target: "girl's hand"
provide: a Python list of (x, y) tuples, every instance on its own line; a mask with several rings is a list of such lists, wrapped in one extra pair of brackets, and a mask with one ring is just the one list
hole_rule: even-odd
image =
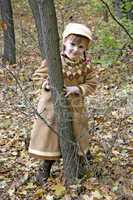
[(64, 91), (65, 91), (65, 97), (69, 96), (70, 94), (74, 94), (74, 93), (76, 94), (80, 94), (80, 89), (76, 86), (69, 86), (67, 87), (66, 87)]
[(42, 88), (48, 91), (50, 90), (50, 83), (48, 79), (46, 80), (45, 80), (42, 86)]

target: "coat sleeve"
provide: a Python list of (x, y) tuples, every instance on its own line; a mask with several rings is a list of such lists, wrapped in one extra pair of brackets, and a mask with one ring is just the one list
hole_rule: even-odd
[(96, 89), (97, 83), (98, 79), (97, 81), (96, 69), (94, 69), (88, 65), (86, 67), (85, 78), (83, 84), (80, 84), (79, 87), (80, 91), (83, 96), (91, 95), (94, 94), (94, 93)]
[(33, 75), (32, 79), (35, 86), (36, 86), (40, 88), (41, 88), (42, 85), (44, 81), (48, 79), (48, 69), (47, 64), (45, 59), (44, 62), (43, 60), (41, 66), (37, 69)]

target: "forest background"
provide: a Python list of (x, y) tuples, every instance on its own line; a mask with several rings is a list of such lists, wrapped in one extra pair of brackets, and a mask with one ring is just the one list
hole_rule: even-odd
[[(129, 35), (132, 37), (133, 23), (133, 17), (132, 15), (133, 5), (132, 1), (122, 1), (120, 8), (115, 3), (119, 1), (85, 0), (81, 1), (77, 0), (56, 0), (55, 3), (57, 14), (59, 34), (61, 39), (61, 34), (66, 24), (71, 21), (82, 22), (90, 26), (93, 32), (93, 41), (88, 52), (92, 59), (92, 63), (98, 70), (99, 82), (96, 95), (87, 98), (86, 102), (89, 120), (90, 138), (90, 149), (94, 158), (89, 170), (84, 179), (79, 185), (81, 185), (80, 190), (76, 189), (71, 192), (71, 196), (79, 196), (79, 199), (105, 199), (109, 200), (120, 199), (132, 199), (132, 178), (133, 174), (132, 167), (132, 147), (133, 143), (132, 136), (132, 124), (133, 118), (132, 114), (133, 106), (133, 80), (132, 71), (133, 59), (132, 40)], [(62, 163), (56, 163), (53, 169), (53, 176), (44, 188), (37, 185), (34, 180), (34, 174), (37, 169), (39, 162), (30, 159), (27, 150), (27, 143), (30, 133), (33, 121), (33, 112), (29, 104), (25, 101), (24, 94), (36, 105), (36, 100), (34, 96), (34, 86), (32, 80), (32, 75), (41, 62), (41, 56), (38, 43), (35, 25), (31, 10), (27, 0), (20, 1), (16, 0), (12, 0), (16, 45), (16, 49), (17, 63), (8, 67), (15, 75), (24, 91), (22, 92), (16, 81), (6, 69), (0, 68), (0, 136), (1, 154), (0, 163), (2, 167), (0, 170), (0, 195), (1, 199), (54, 199), (61, 199), (67, 195), (62, 183), (63, 176)], [(1, 58), (0, 63), (2, 67), (3, 41), (3, 27), (1, 19), (0, 34), (0, 52)], [(122, 27), (118, 22), (122, 23)]]

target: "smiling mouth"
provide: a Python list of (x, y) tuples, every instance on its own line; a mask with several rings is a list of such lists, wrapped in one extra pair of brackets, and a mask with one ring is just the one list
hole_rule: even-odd
[(76, 52), (71, 52), (72, 55), (78, 55), (78, 53)]
[(72, 54), (73, 58), (74, 57), (78, 56), (78, 54)]

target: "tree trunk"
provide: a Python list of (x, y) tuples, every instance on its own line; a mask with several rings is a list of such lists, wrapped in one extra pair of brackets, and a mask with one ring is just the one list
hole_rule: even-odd
[(15, 40), (14, 27), (13, 18), (13, 14), (12, 10), (11, 1), (9, 0), (0, 0), (0, 6), (2, 21), (2, 26), (4, 34), (4, 48), (3, 61), (9, 61), (10, 64), (15, 64), (16, 62), (16, 55)]
[(115, 13), (118, 18), (121, 18), (121, 0), (115, 0)]
[[(66, 179), (67, 184), (71, 184), (74, 183), (78, 173), (78, 164), (75, 162), (78, 162), (78, 149), (73, 135), (72, 120), (71, 114), (68, 110), (68, 103), (63, 93), (63, 84), (64, 86), (63, 78), (61, 61), (59, 47), (59, 38), (57, 26), (57, 22), (54, 4), (54, 0), (39, 0), (35, 2), (37, 2), (40, 14), (41, 20), (41, 24), (44, 36), (46, 52), (46, 57), (48, 65), (48, 71), (50, 79), (50, 81), (52, 89), (52, 96), (54, 105), (55, 115), (57, 120), (58, 126), (58, 130), (60, 142), (60, 146), (63, 159), (64, 167), (64, 172)], [(70, 141), (72, 142), (68, 142), (68, 140)]]
[(42, 29), (40, 16), (39, 9), (37, 1), (33, 0), (28, 0), (29, 2), (30, 8), (31, 6), (32, 13), (34, 18), (37, 31), (38, 37), (39, 46), (41, 53), (42, 58), (44, 59), (45, 57), (45, 44), (42, 31), (43, 31)]

